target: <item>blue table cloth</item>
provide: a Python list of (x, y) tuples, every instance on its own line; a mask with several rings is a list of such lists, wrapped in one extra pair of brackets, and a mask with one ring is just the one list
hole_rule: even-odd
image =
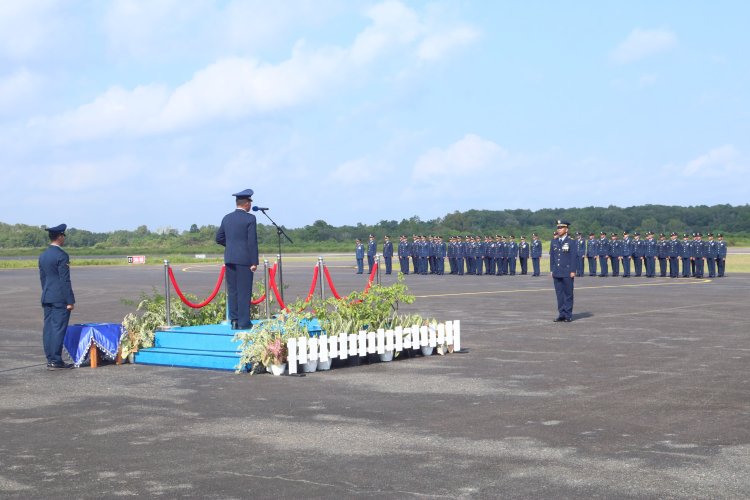
[(87, 323), (85, 324), (76, 324), (68, 326), (64, 340), (64, 346), (71, 357), (75, 366), (78, 367), (86, 360), (92, 342), (104, 353), (106, 358), (114, 360), (119, 350), (121, 339), (126, 334), (125, 330), (121, 324), (107, 323)]

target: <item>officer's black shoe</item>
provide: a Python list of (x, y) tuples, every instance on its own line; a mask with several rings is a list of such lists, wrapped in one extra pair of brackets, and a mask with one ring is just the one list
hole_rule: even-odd
[(239, 330), (238, 320), (233, 320), (235, 319), (231, 320), (231, 329), (234, 330)]
[(572, 319), (570, 318), (566, 318), (562, 321), (567, 322), (572, 322)]
[(565, 321), (565, 318), (561, 317), (558, 317), (553, 320), (555, 322), (561, 322)]
[(48, 363), (47, 366), (47, 370), (53, 371), (55, 370), (68, 369), (73, 368), (73, 364), (71, 364), (60, 362), (62, 363)]

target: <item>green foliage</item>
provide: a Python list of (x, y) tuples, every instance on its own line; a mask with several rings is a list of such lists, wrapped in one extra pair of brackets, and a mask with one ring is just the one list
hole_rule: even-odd
[(291, 312), (287, 312), (272, 318), (258, 322), (247, 332), (238, 332), (233, 339), (240, 342), (241, 357), (236, 369), (237, 373), (243, 372), (246, 366), (251, 365), (251, 374), (260, 373), (264, 368), (274, 364), (286, 363), (288, 354), (287, 343), (289, 339), (305, 336), (309, 334), (304, 320), (309, 317), (309, 313), (297, 313), (293, 308)]

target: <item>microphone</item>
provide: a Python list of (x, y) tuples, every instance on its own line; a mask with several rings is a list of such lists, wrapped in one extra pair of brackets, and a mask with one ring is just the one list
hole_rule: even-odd
[(252, 208), (253, 211), (263, 211), (270, 210), (270, 209), (266, 207), (262, 207), (254, 206)]

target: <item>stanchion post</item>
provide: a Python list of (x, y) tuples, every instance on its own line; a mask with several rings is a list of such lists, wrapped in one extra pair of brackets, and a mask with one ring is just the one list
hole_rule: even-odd
[(281, 301), (285, 303), (284, 294), (283, 278), (282, 263), (282, 258), (281, 254), (277, 254), (277, 274), (278, 278), (276, 281), (279, 289), (279, 293), (281, 297)]
[(325, 300), (324, 293), (324, 283), (323, 258), (322, 256), (318, 256), (318, 274), (319, 282), (320, 298), (321, 302)]
[(265, 298), (264, 302), (265, 306), (265, 315), (266, 319), (270, 319), (270, 297), (271, 291), (269, 287), (269, 274), (268, 259), (264, 259), (264, 282)]
[(377, 285), (381, 285), (380, 274), (380, 255), (376, 254), (375, 258), (376, 272), (376, 281)]
[(170, 295), (169, 272), (169, 260), (165, 259), (164, 262), (165, 295), (166, 315), (166, 323), (168, 328), (171, 328), (171, 299)]

